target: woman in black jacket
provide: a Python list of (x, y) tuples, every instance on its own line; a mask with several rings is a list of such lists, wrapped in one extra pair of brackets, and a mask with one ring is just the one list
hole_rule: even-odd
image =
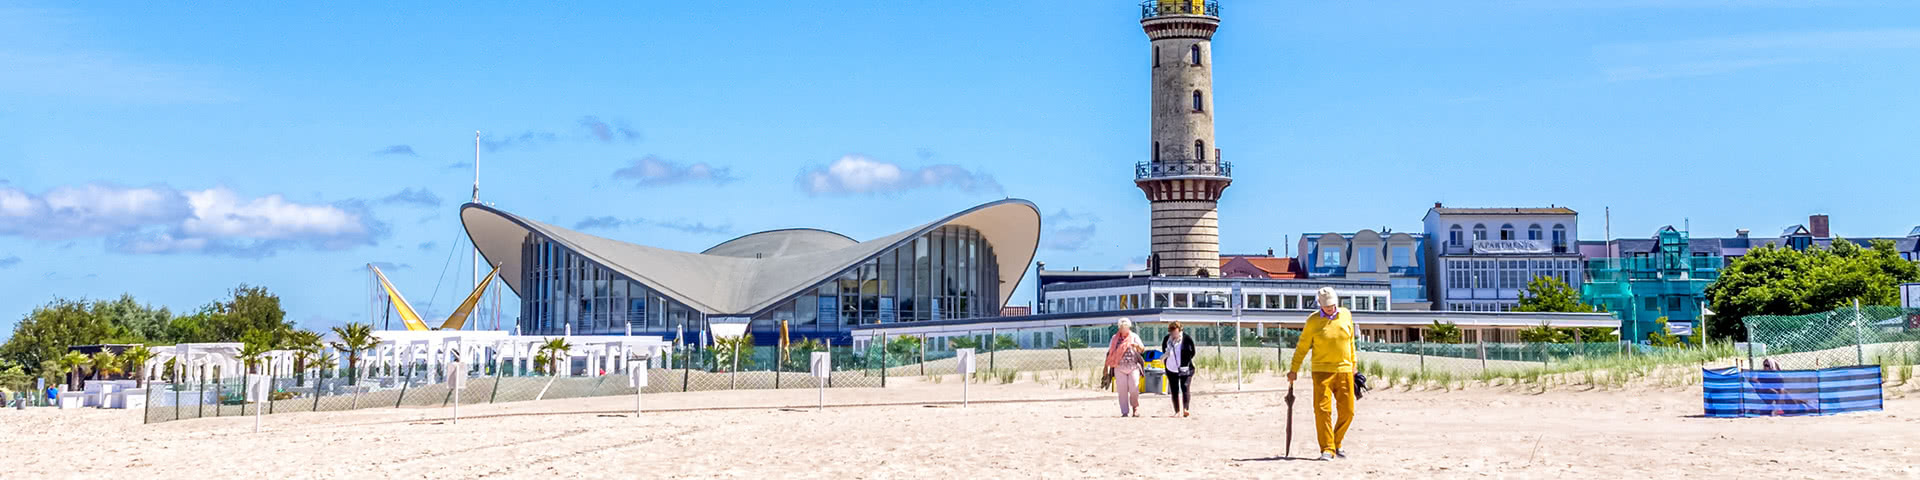
[(1169, 324), (1169, 333), (1163, 338), (1162, 350), (1165, 354), (1166, 378), (1169, 384), (1169, 392), (1172, 399), (1176, 415), (1184, 417), (1190, 416), (1191, 401), (1190, 390), (1190, 383), (1195, 370), (1193, 363), (1196, 348), (1190, 337), (1184, 336), (1180, 323), (1176, 321)]

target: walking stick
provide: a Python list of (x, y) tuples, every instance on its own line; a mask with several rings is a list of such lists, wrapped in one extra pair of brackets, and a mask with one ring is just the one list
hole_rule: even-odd
[(1294, 382), (1289, 382), (1289, 387), (1284, 399), (1287, 406), (1286, 435), (1286, 443), (1284, 456), (1291, 459), (1291, 448), (1293, 433), (1293, 417), (1295, 400), (1296, 398), (1293, 391)]

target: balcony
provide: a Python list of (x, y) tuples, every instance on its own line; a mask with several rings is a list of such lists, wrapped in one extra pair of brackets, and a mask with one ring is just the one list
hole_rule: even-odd
[(1205, 162), (1185, 161), (1170, 161), (1168, 162), (1140, 162), (1136, 164), (1136, 180), (1155, 178), (1180, 177), (1231, 177), (1231, 163), (1224, 161)]
[(1219, 6), (1217, 0), (1144, 0), (1140, 5), (1143, 19), (1166, 16), (1183, 15), (1201, 15), (1215, 17), (1219, 17)]

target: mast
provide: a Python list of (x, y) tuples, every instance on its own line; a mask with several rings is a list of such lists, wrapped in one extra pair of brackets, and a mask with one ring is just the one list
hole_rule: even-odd
[[(478, 204), (480, 200), (479, 195), (479, 177), (480, 161), (479, 152), (481, 132), (476, 130), (474, 140), (474, 176), (471, 193), (471, 203)], [(472, 286), (477, 288), (479, 284), (478, 261), (478, 252), (477, 245), (472, 245), (473, 249), (470, 252), (471, 276)]]

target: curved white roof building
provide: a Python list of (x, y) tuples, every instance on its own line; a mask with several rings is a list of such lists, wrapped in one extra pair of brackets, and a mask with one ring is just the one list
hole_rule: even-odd
[(669, 250), (595, 236), (539, 222), (479, 204), (465, 204), (460, 213), (467, 232), (489, 264), (501, 264), (501, 278), (522, 300), (518, 327), (522, 334), (622, 334), (630, 327), (634, 335), (695, 336), (713, 323), (749, 322), (760, 343), (773, 343), (780, 323), (786, 321), (795, 337), (846, 338), (853, 326), (991, 317), (997, 316), (1033, 258), (1041, 229), (1038, 208), (1024, 200), (1010, 199), (984, 204), (901, 232), (862, 242), (836, 233), (814, 229), (784, 229), (756, 233), (729, 240), (698, 253)]

